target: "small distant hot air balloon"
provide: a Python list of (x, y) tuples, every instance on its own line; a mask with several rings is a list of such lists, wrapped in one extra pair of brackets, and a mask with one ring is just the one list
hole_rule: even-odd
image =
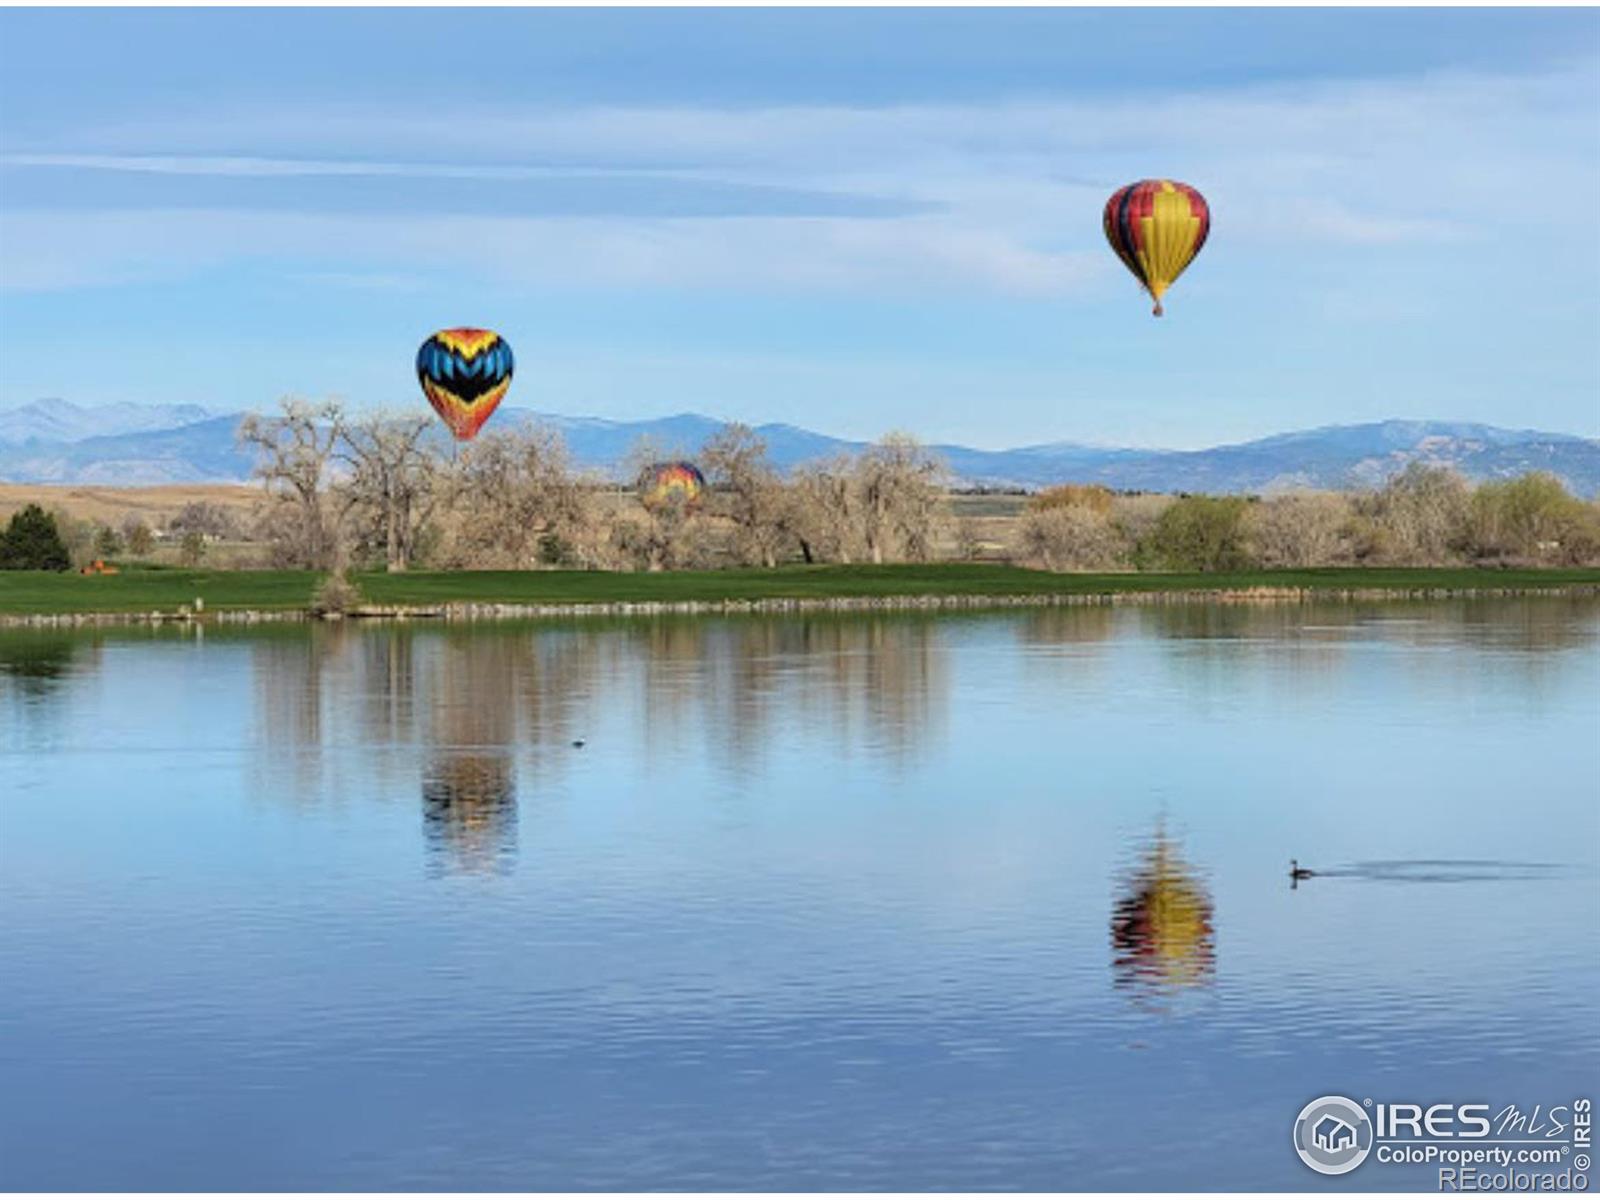
[(650, 465), (642, 472), (638, 486), (641, 503), (652, 512), (676, 505), (688, 510), (697, 507), (705, 487), (705, 477), (694, 464), (686, 461), (674, 461)]
[(1210, 226), (1209, 208), (1203, 196), (1188, 184), (1167, 180), (1142, 180), (1119, 189), (1108, 199), (1104, 212), (1104, 232), (1112, 248), (1154, 300), (1153, 314), (1161, 317), (1163, 294), (1197, 255), (1207, 239)]
[(504, 397), (510, 385), (515, 364), (510, 346), (498, 333), (486, 329), (465, 327), (442, 330), (429, 337), (419, 349), (416, 363), (418, 379), (430, 403), (458, 440), (471, 440)]

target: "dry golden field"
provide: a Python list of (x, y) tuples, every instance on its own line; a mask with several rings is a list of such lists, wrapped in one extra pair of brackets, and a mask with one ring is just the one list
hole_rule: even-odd
[(62, 511), (72, 517), (118, 528), (129, 514), (139, 517), (153, 528), (162, 527), (187, 504), (202, 501), (216, 503), (244, 518), (260, 493), (260, 489), (244, 485), (188, 484), (120, 488), (97, 485), (53, 485), (8, 483), (0, 482), (0, 520), (6, 520), (18, 509), (29, 503), (37, 503), (47, 509)]

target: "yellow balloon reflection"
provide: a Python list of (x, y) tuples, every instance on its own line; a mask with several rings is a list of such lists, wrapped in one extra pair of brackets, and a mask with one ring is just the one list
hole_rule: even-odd
[(1198, 873), (1185, 859), (1178, 844), (1159, 826), (1153, 838), (1145, 845), (1114, 906), (1111, 922), (1114, 976), (1118, 985), (1142, 993), (1167, 994), (1209, 983), (1214, 971), (1213, 903)]

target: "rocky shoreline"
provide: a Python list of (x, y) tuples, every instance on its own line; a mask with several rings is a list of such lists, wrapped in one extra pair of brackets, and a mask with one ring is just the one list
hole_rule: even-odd
[(472, 622), (517, 619), (683, 615), (717, 615), (867, 612), (965, 611), (1102, 605), (1175, 604), (1302, 603), (1312, 601), (1371, 601), (1485, 598), (1600, 596), (1600, 584), (1565, 584), (1543, 587), (1346, 588), (1276, 587), (992, 595), (958, 594), (770, 598), (714, 601), (628, 601), (536, 604), (520, 603), (456, 602), (429, 606), (361, 606), (344, 613), (315, 614), (310, 609), (198, 610), (186, 605), (174, 610), (25, 614), (0, 614), (0, 628), (59, 628), (179, 625), (249, 625), (292, 622), (362, 620)]

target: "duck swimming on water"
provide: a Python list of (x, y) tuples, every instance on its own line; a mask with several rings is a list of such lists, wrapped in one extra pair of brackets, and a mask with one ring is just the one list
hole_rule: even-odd
[(1296, 859), (1291, 859), (1291, 869), (1289, 873), (1291, 879), (1296, 880), (1308, 879), (1314, 876), (1315, 872), (1308, 868), (1300, 868)]

